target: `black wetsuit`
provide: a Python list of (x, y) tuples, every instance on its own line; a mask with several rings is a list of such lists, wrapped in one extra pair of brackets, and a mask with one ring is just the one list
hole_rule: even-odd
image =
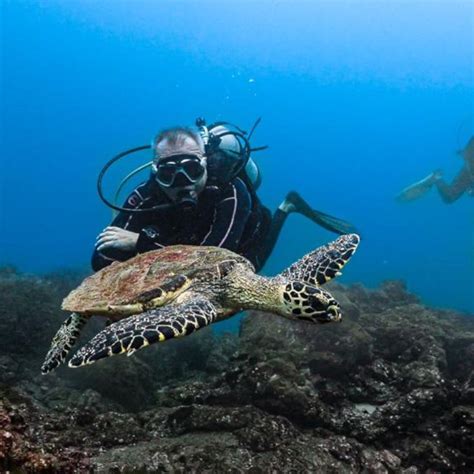
[(474, 191), (474, 173), (471, 168), (473, 167), (466, 163), (459, 173), (454, 179), (452, 183), (448, 184), (442, 179), (435, 181), (435, 184), (441, 197), (445, 203), (453, 203), (465, 193), (472, 194)]
[[(94, 251), (92, 259), (92, 267), (96, 271), (116, 261), (124, 261), (137, 254), (171, 245), (182, 244), (219, 246), (236, 252), (248, 258), (259, 271), (272, 250), (284, 219), (277, 219), (276, 234), (271, 232), (272, 220), (270, 211), (262, 205), (254, 192), (238, 177), (231, 182), (220, 186), (207, 186), (199, 196), (196, 208), (185, 208), (175, 205), (159, 210), (142, 213), (128, 213), (122, 210), (110, 224), (139, 234), (135, 251), (126, 251), (110, 248), (100, 252)], [(144, 209), (171, 202), (161, 190), (154, 180), (150, 179), (136, 188), (127, 199), (124, 208)]]

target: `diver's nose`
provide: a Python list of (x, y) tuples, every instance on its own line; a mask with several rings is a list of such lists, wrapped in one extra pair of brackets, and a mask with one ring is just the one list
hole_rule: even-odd
[(184, 173), (183, 173), (180, 171), (179, 170), (176, 174), (173, 184), (173, 186), (178, 187), (182, 187), (190, 185), (191, 183)]

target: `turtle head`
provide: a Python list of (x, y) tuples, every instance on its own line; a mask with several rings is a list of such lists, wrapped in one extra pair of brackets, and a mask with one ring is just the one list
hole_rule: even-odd
[(342, 318), (340, 306), (330, 293), (318, 287), (299, 281), (290, 281), (282, 286), (282, 310), (280, 314), (290, 319), (294, 319), (317, 323), (339, 322)]

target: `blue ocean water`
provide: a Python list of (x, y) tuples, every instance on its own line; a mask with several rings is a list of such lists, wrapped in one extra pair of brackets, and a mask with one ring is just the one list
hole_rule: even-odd
[[(274, 210), (289, 189), (298, 190), (315, 208), (351, 221), (360, 229), (364, 240), (341, 280), (373, 286), (386, 279), (401, 279), (428, 304), (474, 312), (474, 201), (466, 196), (450, 206), (443, 204), (435, 192), (418, 201), (401, 206), (393, 197), (404, 187), (440, 167), (450, 179), (461, 168), (461, 160), (455, 153), (474, 132), (474, 46), (472, 40), (474, 17), (473, 2), (308, 2), (260, 1), (256, 2), (166, 1), (2, 1), (1, 138), (1, 203), (0, 262), (14, 264), (24, 271), (41, 273), (63, 267), (87, 269), (96, 234), (110, 222), (110, 212), (97, 197), (95, 182), (102, 165), (115, 153), (148, 142), (161, 127), (192, 123), (200, 115), (210, 120), (230, 120), (248, 129), (259, 115), (264, 118), (255, 135), (255, 144), (268, 144), (270, 148), (256, 157), (265, 177), (259, 193), (264, 203)], [(331, 239), (333, 235), (298, 216), (291, 216), (264, 272), (278, 272), (306, 252)]]

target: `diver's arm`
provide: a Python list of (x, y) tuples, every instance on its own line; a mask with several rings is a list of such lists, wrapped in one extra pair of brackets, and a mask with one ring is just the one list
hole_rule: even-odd
[(237, 178), (228, 185), (216, 206), (214, 218), (208, 233), (200, 245), (207, 246), (214, 246), (223, 247), (230, 250), (237, 251), (240, 241), (251, 211), (252, 200), (249, 191), (241, 179)]
[(148, 225), (140, 230), (137, 242), (136, 247), (138, 253), (143, 253), (148, 251), (155, 250), (165, 247), (165, 245), (161, 242), (160, 231), (157, 225)]
[(435, 182), (435, 184), (442, 199), (445, 203), (449, 204), (454, 202), (462, 196), (472, 185), (472, 177), (470, 172), (467, 166), (464, 166), (457, 176), (455, 178), (451, 184), (447, 184), (440, 176)]
[[(121, 248), (116, 248), (109, 246), (99, 250), (100, 245), (104, 240), (99, 238), (112, 228), (117, 228), (126, 230), (132, 233), (137, 233), (141, 230), (143, 217), (139, 214), (132, 214), (122, 210), (113, 220), (109, 227), (100, 234), (93, 252), (91, 264), (94, 271), (97, 271), (109, 265), (115, 261), (124, 261), (136, 255), (138, 250), (130, 248), (126, 250)], [(141, 208), (150, 198), (147, 191), (146, 182), (136, 188), (127, 198), (123, 206), (124, 208), (131, 209)]]

